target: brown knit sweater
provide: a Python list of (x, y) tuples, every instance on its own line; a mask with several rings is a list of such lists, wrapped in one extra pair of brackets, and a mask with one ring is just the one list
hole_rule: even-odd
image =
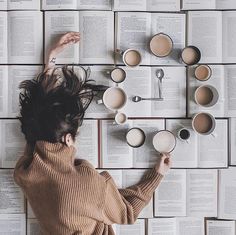
[(114, 234), (111, 224), (115, 223), (120, 224), (130, 224), (134, 223), (140, 212), (150, 200), (154, 191), (159, 184), (163, 176), (157, 172), (154, 168), (147, 173), (141, 182), (134, 186), (123, 189), (117, 189), (117, 186), (108, 172), (104, 171), (99, 174), (93, 166), (85, 160), (75, 160), (75, 149), (73, 146), (69, 147), (60, 143), (51, 143), (44, 141), (37, 141), (34, 149), (33, 156), (26, 153), (17, 162), (14, 172), (14, 177), (15, 181), (22, 189), (32, 208), (39, 222), (41, 229), (43, 235), (87, 235)]

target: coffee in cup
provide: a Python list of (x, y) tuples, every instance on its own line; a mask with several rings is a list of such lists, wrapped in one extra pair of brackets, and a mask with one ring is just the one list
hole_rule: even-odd
[(110, 78), (111, 78), (113, 82), (118, 83), (120, 83), (124, 81), (126, 77), (126, 73), (122, 68), (118, 68), (118, 67), (110, 71)]
[(201, 57), (201, 53), (199, 49), (197, 47), (193, 46), (188, 46), (184, 48), (181, 53), (181, 58), (183, 62), (187, 65), (192, 65), (196, 64), (200, 61)]
[(171, 52), (173, 48), (173, 42), (171, 38), (166, 34), (162, 33), (157, 33), (159, 34), (154, 35), (151, 40), (150, 43), (150, 49), (153, 54), (158, 57), (164, 57), (168, 56)]
[(132, 148), (136, 148), (142, 146), (144, 144), (146, 137), (146, 136), (143, 130), (139, 128), (135, 128), (137, 127), (133, 128), (129, 129), (129, 130), (126, 135), (126, 140), (129, 146), (134, 147)]
[(115, 115), (115, 122), (119, 125), (125, 124), (127, 122), (127, 118), (126, 114), (119, 112)]
[(205, 112), (202, 112), (195, 115), (192, 120), (192, 126), (196, 133), (197, 132), (198, 134), (207, 135), (212, 134), (214, 131), (216, 126), (216, 122), (214, 117), (210, 114)]
[(186, 141), (188, 144), (190, 136), (190, 131), (186, 128), (182, 127), (184, 128), (179, 129), (177, 133), (178, 138), (183, 141)]
[(102, 99), (97, 101), (98, 104), (102, 104), (103, 103), (108, 109), (113, 110), (113, 111), (118, 110), (124, 107), (127, 101), (127, 96), (123, 89), (118, 87), (110, 87), (104, 92), (103, 97)]
[(162, 131), (158, 131), (153, 138), (153, 145), (157, 152), (158, 151), (160, 153), (169, 153), (173, 151), (176, 145), (176, 139), (173, 133), (167, 130), (160, 130)]
[(117, 49), (116, 52), (120, 54), (122, 57), (123, 63), (127, 66), (131, 67), (135, 67), (139, 65), (141, 63), (142, 59), (141, 53), (137, 50), (133, 49), (128, 49), (124, 51), (123, 51), (119, 49)]
[(196, 79), (200, 81), (206, 81), (211, 77), (212, 73), (212, 72), (211, 68), (207, 65), (198, 65), (195, 69), (195, 70), (194, 74)]
[(210, 85), (203, 85), (199, 87), (196, 90), (194, 95), (195, 101), (198, 105), (200, 105), (204, 107), (211, 107), (217, 103), (219, 98), (219, 94), (216, 88)]

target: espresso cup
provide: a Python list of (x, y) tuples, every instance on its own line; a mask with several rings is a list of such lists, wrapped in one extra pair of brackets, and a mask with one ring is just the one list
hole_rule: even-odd
[(119, 110), (120, 109), (124, 107), (127, 101), (127, 96), (125, 92), (122, 88), (116, 87), (109, 87), (104, 93), (102, 99), (98, 100), (97, 103), (98, 104), (103, 104), (109, 109), (113, 111)]
[(208, 135), (212, 134), (215, 138), (216, 134), (214, 132), (216, 126), (216, 122), (214, 117), (210, 114), (205, 112), (200, 112), (195, 115), (192, 120), (192, 127), (195, 132), (202, 135)]
[(125, 65), (131, 67), (135, 67), (139, 65), (142, 61), (142, 57), (140, 52), (138, 50), (132, 49), (128, 49), (124, 51), (120, 50), (121, 49), (116, 49), (116, 52), (120, 54), (122, 56), (122, 60)]
[(188, 46), (184, 48), (181, 52), (181, 58), (182, 62), (186, 64), (187, 65), (192, 65), (196, 64), (200, 61), (201, 57), (201, 53), (199, 49), (197, 47), (193, 46)]
[(154, 35), (150, 41), (149, 48), (150, 46), (150, 50), (152, 53), (153, 54), (158, 57), (165, 57), (169, 55), (172, 52), (173, 48), (173, 42), (171, 38), (167, 34), (161, 33), (157, 33), (159, 34)]
[(190, 131), (186, 128), (182, 127), (184, 128), (179, 129), (177, 133), (178, 138), (182, 141), (187, 141), (185, 142), (189, 143), (190, 135)]
[(172, 152), (175, 148), (176, 144), (176, 139), (175, 135), (171, 132), (167, 130), (161, 130), (156, 133), (153, 138), (153, 145), (156, 151), (158, 151), (160, 153), (168, 153)]
[(115, 116), (115, 123), (119, 125), (122, 125), (126, 123), (127, 121), (127, 117), (125, 113), (118, 112)]
[(134, 128), (129, 129), (126, 135), (126, 139), (127, 143), (130, 147), (136, 148), (140, 147), (144, 144), (146, 137), (146, 136), (143, 130), (139, 128), (134, 127)]
[(118, 68), (115, 68), (110, 71), (108, 71), (108, 73), (112, 81), (116, 83), (120, 83), (124, 81), (126, 77), (126, 73), (122, 68), (116, 67)]
[(215, 105), (218, 101), (219, 97), (219, 94), (216, 88), (210, 85), (204, 85), (200, 86), (195, 90), (194, 97), (196, 103), (201, 106), (206, 107), (211, 107)]
[(198, 65), (195, 69), (194, 74), (196, 79), (200, 81), (205, 81), (209, 80), (212, 74), (212, 72), (211, 68), (207, 65)]

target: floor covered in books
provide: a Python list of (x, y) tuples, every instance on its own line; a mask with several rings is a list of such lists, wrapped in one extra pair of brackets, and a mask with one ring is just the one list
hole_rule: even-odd
[[(119, 187), (127, 187), (138, 182), (146, 170), (154, 165), (158, 156), (152, 144), (153, 135), (159, 130), (168, 129), (177, 136), (180, 128), (187, 128), (191, 134), (188, 141), (177, 139), (177, 145), (172, 154), (173, 166), (155, 192), (151, 201), (142, 212), (134, 225), (114, 225), (115, 234), (156, 235), (235, 235), (236, 221), (236, 67), (236, 2), (232, 0), (113, 0), (76, 0), (0, 0), (0, 175), (0, 234), (39, 235), (39, 225), (30, 206), (19, 187), (14, 182), (12, 173), (15, 165), (24, 148), (24, 139), (20, 131), (19, 122), (16, 118), (18, 114), (18, 85), (23, 80), (33, 78), (42, 70), (48, 50), (58, 37), (66, 32), (78, 30), (81, 34), (80, 44), (72, 46), (61, 54), (57, 61), (58, 64), (74, 64), (79, 73), (84, 72), (83, 68), (91, 70), (90, 78), (103, 85), (122, 87), (126, 93), (129, 100), (122, 110), (129, 118), (127, 123), (123, 125), (114, 124), (114, 113), (97, 103), (100, 97), (95, 97), (86, 114), (86, 119), (80, 129), (76, 144), (77, 149), (77, 157), (87, 159), (100, 171), (108, 170)], [(180, 51), (187, 45), (193, 45), (199, 48), (201, 52), (200, 64), (208, 64), (212, 76), (206, 81), (198, 81), (195, 77), (196, 66), (186, 66), (179, 58)], [(161, 32), (171, 36), (174, 47), (170, 55), (162, 58), (154, 56), (149, 50), (149, 42), (152, 36)], [(199, 112), (209, 112), (216, 120), (214, 133), (207, 135), (199, 135), (192, 129), (192, 117)], [(203, 107), (195, 103), (194, 91), (203, 84), (216, 88), (218, 96), (217, 103), (210, 107)], [(141, 66), (133, 68), (125, 66), (114, 52), (117, 48), (123, 50), (131, 48), (138, 50), (142, 56)], [(131, 127), (138, 127), (145, 131), (146, 137), (144, 145), (138, 148), (131, 148), (126, 142), (125, 135)], [(159, 96), (156, 71), (161, 68), (165, 71), (162, 85), (164, 101), (160, 102), (147, 101), (133, 102), (131, 97), (136, 95), (147, 98)], [(113, 83), (108, 74), (116, 64), (126, 71), (126, 80), (118, 85)]]

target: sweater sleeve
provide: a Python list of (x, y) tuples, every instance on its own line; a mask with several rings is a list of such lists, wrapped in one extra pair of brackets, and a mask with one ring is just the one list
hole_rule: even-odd
[(161, 179), (164, 177), (155, 170), (155, 167), (148, 172), (138, 184), (129, 187), (124, 189), (118, 189), (114, 181), (108, 172), (105, 171), (100, 173), (106, 178), (106, 185), (107, 183), (106, 189), (105, 202), (103, 212), (104, 223), (109, 224), (117, 223), (118, 224), (133, 224), (136, 220), (139, 214), (143, 208), (147, 205), (151, 198), (155, 190), (161, 181)]

